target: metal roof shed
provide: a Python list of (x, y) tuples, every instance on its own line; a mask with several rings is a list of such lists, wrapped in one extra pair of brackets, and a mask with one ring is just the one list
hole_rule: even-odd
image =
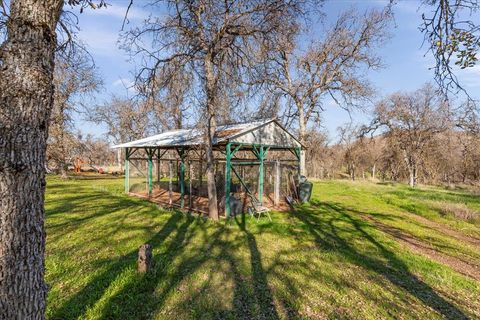
[[(294, 156), (293, 160), (298, 168), (300, 157), (300, 152), (303, 146), (300, 142), (275, 119), (263, 121), (218, 126), (215, 133), (213, 142), (216, 153), (216, 161), (225, 165), (224, 180), (225, 203), (230, 203), (232, 176), (232, 172), (250, 196), (256, 197), (260, 203), (263, 203), (264, 193), (264, 166), (267, 154), (272, 151), (285, 151)], [(157, 181), (160, 181), (158, 171), (162, 160), (172, 161), (172, 158), (166, 158), (165, 155), (172, 150), (178, 154), (180, 191), (180, 207), (185, 208), (185, 171), (188, 162), (190, 168), (192, 161), (202, 161), (202, 156), (197, 151), (202, 149), (205, 140), (202, 129), (181, 129), (166, 132), (149, 137), (113, 146), (112, 148), (125, 148), (125, 190), (129, 193), (129, 164), (132, 159), (141, 160), (132, 156), (138, 155), (140, 150), (145, 153), (148, 166), (147, 173), (147, 181), (148, 197), (151, 197), (153, 190), (153, 172), (154, 160), (156, 160), (157, 170)], [(252, 165), (258, 166), (258, 189), (255, 196), (236, 169), (237, 166)], [(190, 169), (189, 180), (190, 184), (189, 197), (189, 209), (192, 210), (192, 181)], [(280, 182), (276, 180), (275, 195), (275, 203), (279, 202), (279, 186)], [(169, 185), (170, 205), (172, 204), (171, 196), (172, 192), (172, 171), (170, 167), (170, 181)], [(225, 216), (230, 217), (230, 206), (225, 204)], [(276, 155), (275, 159), (278, 166), (279, 161), (292, 161), (292, 159), (282, 159)], [(253, 153), (254, 159), (245, 155)], [(200, 184), (202, 179), (200, 173)], [(243, 157), (239, 156), (242, 152)]]

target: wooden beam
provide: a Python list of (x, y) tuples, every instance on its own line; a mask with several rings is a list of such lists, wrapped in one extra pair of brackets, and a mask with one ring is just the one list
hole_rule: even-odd
[(173, 189), (172, 191), (173, 170), (173, 164), (171, 160), (169, 162), (169, 205), (172, 206), (173, 202), (172, 195)]
[(231, 183), (231, 175), (230, 171), (231, 167), (231, 159), (232, 155), (231, 144), (229, 141), (226, 146), (226, 155), (225, 176), (225, 214), (226, 218), (229, 218), (231, 213), (230, 203)]
[(277, 161), (275, 163), (275, 172), (274, 191), (274, 203), (277, 207), (279, 205), (280, 201), (280, 194), (281, 174), (281, 168), (280, 163), (281, 162)]

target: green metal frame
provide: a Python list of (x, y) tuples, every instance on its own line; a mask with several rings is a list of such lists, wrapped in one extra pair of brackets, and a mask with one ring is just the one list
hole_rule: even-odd
[(155, 153), (156, 150), (152, 148), (145, 148), (148, 158), (147, 159), (148, 163), (147, 180), (148, 190), (148, 194), (151, 195), (153, 190), (153, 157)]
[[(226, 218), (230, 218), (231, 212), (230, 204), (231, 184), (231, 170), (233, 170), (235, 174), (239, 177), (232, 165), (232, 159), (235, 155), (240, 149), (244, 145), (238, 144), (232, 152), (232, 143), (228, 142), (226, 146), (226, 155), (225, 153), (226, 158), (225, 173), (225, 212)], [(241, 178), (239, 178), (242, 184), (244, 184)]]
[(263, 203), (264, 181), (264, 162), (267, 152), (269, 151), (270, 147), (266, 147), (262, 145), (258, 146), (260, 147), (253, 146), (253, 147), (252, 151), (259, 161), (259, 173), (258, 180), (259, 178), (258, 189), (258, 200), (261, 206)]
[[(240, 149), (242, 146), (242, 144), (238, 144), (232, 152), (232, 143), (228, 142), (226, 146), (226, 151), (225, 180), (225, 212), (226, 218), (230, 218), (231, 212), (230, 204), (231, 184), (231, 170), (233, 169), (231, 160)], [(237, 173), (234, 170), (235, 174)], [(242, 183), (243, 185), (243, 181), (241, 181)]]
[[(227, 142), (225, 149), (225, 157), (226, 161), (225, 172), (225, 214), (228, 219), (231, 215), (230, 201), (231, 197), (232, 170), (249, 195), (263, 205), (264, 181), (265, 170), (264, 163), (268, 151), (272, 149), (277, 150), (288, 150), (293, 153), (298, 161), (300, 160), (301, 147), (291, 148), (287, 148), (275, 145), (268, 145), (246, 144), (231, 142)], [(234, 167), (243, 165), (259, 165), (258, 178), (258, 198), (253, 194)], [(144, 148), (148, 157), (148, 192), (151, 196), (153, 189), (153, 161), (156, 156), (157, 162), (157, 181), (160, 181), (160, 161), (162, 157), (169, 149), (161, 152), (161, 148)], [(178, 147), (176, 150), (180, 157), (180, 178), (181, 208), (185, 207), (185, 176), (187, 152), (188, 149)], [(137, 150), (143, 148), (126, 148), (125, 161), (125, 192), (129, 193), (129, 175), (130, 171), (129, 164), (131, 157)], [(234, 158), (236, 154), (242, 147), (252, 152), (258, 161), (238, 161)]]

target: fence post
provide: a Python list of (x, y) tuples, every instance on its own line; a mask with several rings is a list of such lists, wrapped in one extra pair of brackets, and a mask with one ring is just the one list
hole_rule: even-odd
[(169, 162), (169, 204), (171, 207), (173, 203), (172, 196), (172, 189), (173, 171), (173, 164), (171, 159)]
[(192, 162), (193, 161), (189, 160), (189, 209), (191, 212), (192, 208), (192, 177), (193, 173), (192, 166)]
[(229, 141), (226, 146), (226, 155), (225, 176), (225, 214), (226, 218), (229, 218), (231, 213), (230, 203), (231, 181), (231, 175), (230, 171), (231, 163), (231, 144)]
[(157, 148), (157, 181), (158, 185), (160, 181), (161, 171), (160, 167), (161, 161), (160, 163), (161, 159), (160, 160), (161, 156), (161, 149), (159, 148)]
[(180, 202), (181, 208), (184, 208), (184, 204), (185, 184), (185, 153), (183, 148), (181, 148), (179, 152), (180, 158), (180, 184), (181, 200)]
[(125, 193), (128, 193), (129, 191), (129, 148), (125, 148), (125, 175), (124, 179), (125, 185)]
[(259, 158), (259, 176), (258, 195), (258, 199), (260, 203), (260, 205), (263, 205), (263, 200), (264, 180), (264, 147), (260, 146), (258, 160)]
[(137, 267), (137, 271), (141, 273), (147, 273), (152, 270), (153, 265), (153, 261), (152, 246), (149, 244), (145, 244), (140, 247), (138, 252)]
[(152, 193), (153, 189), (153, 160), (152, 149), (148, 150), (148, 170), (147, 174), (148, 180), (148, 191), (149, 197)]
[(274, 191), (274, 203), (276, 206), (279, 205), (280, 199), (280, 186), (281, 180), (280, 163), (277, 159), (275, 162), (275, 172)]

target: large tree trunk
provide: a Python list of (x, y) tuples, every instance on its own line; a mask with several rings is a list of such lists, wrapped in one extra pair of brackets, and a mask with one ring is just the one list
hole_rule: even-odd
[(47, 289), (44, 279), (44, 253), (45, 241), (44, 218), (45, 164), (46, 143), (50, 114), (53, 101), (53, 85), (54, 53), (56, 45), (55, 29), (64, 0), (13, 0), (10, 4), (10, 15), (7, 25), (7, 41), (0, 46), (0, 319), (44, 319), (44, 314)]
[(408, 169), (409, 173), (409, 186), (413, 188), (417, 185), (417, 164), (416, 157), (410, 154), (405, 150), (404, 151), (404, 159)]
[(412, 164), (409, 169), (409, 184), (411, 188), (416, 187), (417, 183), (417, 169), (415, 164)]
[(68, 163), (67, 165), (66, 161), (60, 161), (58, 165), (59, 166), (59, 170), (60, 176), (62, 179), (67, 179), (68, 177), (67, 170), (68, 172)]
[(206, 142), (205, 147), (207, 165), (206, 169), (207, 177), (208, 205), (209, 209), (209, 216), (214, 220), (218, 220), (219, 216), (218, 214), (217, 197), (215, 177), (215, 169), (213, 149), (214, 137), (216, 128), (215, 113), (215, 93), (216, 95), (214, 76), (213, 68), (210, 56), (208, 54), (205, 59), (206, 90), (207, 96), (207, 103), (206, 105), (207, 111)]

